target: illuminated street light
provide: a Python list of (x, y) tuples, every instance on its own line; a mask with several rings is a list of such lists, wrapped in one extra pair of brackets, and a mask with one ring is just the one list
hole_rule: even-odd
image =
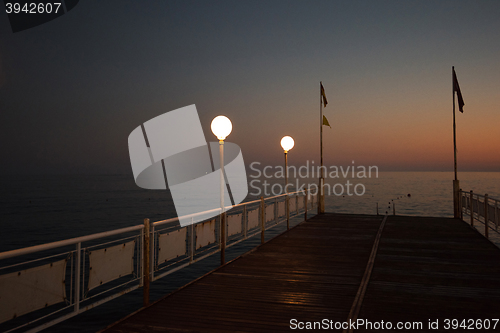
[(220, 199), (221, 205), (220, 226), (221, 234), (220, 232), (221, 248), (221, 264), (225, 263), (226, 232), (226, 223), (224, 213), (224, 188), (225, 184), (224, 175), (224, 139), (231, 133), (232, 129), (232, 123), (227, 117), (223, 116), (216, 116), (212, 121), (211, 125), (211, 129), (215, 136), (219, 139), (220, 155)]

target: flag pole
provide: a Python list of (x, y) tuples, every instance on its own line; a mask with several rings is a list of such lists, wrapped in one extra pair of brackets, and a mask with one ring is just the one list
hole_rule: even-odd
[(452, 88), (453, 110), (453, 132), (454, 154), (454, 169), (453, 192), (454, 214), (454, 218), (460, 218), (460, 213), (461, 207), (459, 207), (460, 195), (460, 189), (459, 182), (457, 176), (457, 159), (456, 136), (456, 132), (455, 109), (455, 75), (454, 66), (452, 66)]
[(323, 103), (322, 90), (322, 83), (320, 80), (320, 169), (321, 169), (319, 194), (318, 207), (318, 214), (320, 214), (324, 213), (324, 199), (323, 184), (324, 180), (323, 169), (323, 130), (322, 132), (323, 125), (322, 104)]
[(453, 77), (454, 71), (454, 66), (452, 66), (452, 89), (453, 109), (453, 130), (454, 150), (454, 180), (457, 180), (457, 157), (456, 138), (456, 131), (455, 110), (455, 90), (454, 75)]

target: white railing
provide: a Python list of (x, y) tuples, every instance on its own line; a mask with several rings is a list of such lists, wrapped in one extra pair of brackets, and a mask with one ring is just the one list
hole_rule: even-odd
[[(229, 213), (225, 213), (222, 219), (225, 223), (225, 242), (221, 242), (221, 216), (201, 223), (191, 225), (181, 228), (171, 225), (176, 222), (176, 218), (155, 222), (150, 224), (151, 236), (150, 280), (154, 281), (202, 259), (221, 251), (221, 248), (230, 247), (254, 236), (261, 235), (261, 243), (264, 243), (264, 231), (271, 229), (280, 224), (286, 222), (289, 228), (289, 218), (305, 213), (307, 219), (307, 212), (303, 209), (307, 201), (308, 211), (317, 206), (317, 195), (299, 195), (301, 191), (293, 193), (275, 196), (247, 202), (234, 206)], [(186, 248), (177, 244), (187, 244)], [(170, 242), (161, 240), (170, 238)]]
[(483, 195), (475, 194), (472, 190), (468, 192), (460, 190), (460, 201), (459, 205), (461, 208), (461, 216), (462, 220), (465, 213), (469, 216), (470, 224), (473, 227), (475, 221), (483, 223), (485, 228), (484, 231), (484, 235), (487, 239), (489, 236), (489, 229), (497, 231), (500, 220), (500, 200), (488, 196), (488, 194)]
[[(35, 331), (41, 330), (138, 288), (142, 281), (140, 256), (142, 256), (143, 224), (130, 227), (19, 249), (0, 253), (1, 264), (0, 274), (0, 322), (6, 322), (0, 327), (0, 331), (9, 332), (22, 329), (31, 330), (36, 326)], [(109, 249), (109, 253), (127, 254), (128, 258), (121, 256), (116, 262), (127, 264), (126, 276), (121, 277), (124, 269), (114, 272), (106, 271), (106, 253)], [(115, 251), (125, 247), (127, 251)], [(22, 296), (29, 295), (28, 300)], [(118, 289), (118, 293), (110, 293)]]
[[(257, 235), (261, 234), (261, 243), (265, 243), (265, 231), (285, 222), (288, 230), (291, 217), (303, 215), (306, 221), (308, 212), (317, 206), (317, 195), (311, 195), (305, 190), (243, 203), (226, 208), (231, 210), (220, 215), (221, 208), (186, 216), (194, 221), (196, 217), (209, 213), (219, 213), (216, 218), (182, 227), (178, 223), (178, 217), (151, 223), (146, 218), (144, 224), (0, 253), (0, 331), (6, 332), (19, 331), (39, 331), (143, 286), (144, 305), (149, 304), (149, 283), (172, 273), (216, 253), (221, 252), (221, 265), (225, 262), (225, 249)], [(221, 237), (223, 229), (226, 237)]]

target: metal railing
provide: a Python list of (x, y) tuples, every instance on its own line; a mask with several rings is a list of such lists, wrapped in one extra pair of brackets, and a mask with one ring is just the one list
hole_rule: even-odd
[[(233, 206), (227, 206), (232, 210), (210, 220), (182, 227), (175, 225), (179, 218), (174, 218), (155, 222), (150, 224), (150, 242), (149, 273), (147, 277), (149, 281), (154, 281), (217, 253), (221, 252), (221, 264), (224, 263), (224, 250), (245, 240), (260, 234), (261, 238), (261, 243), (265, 243), (265, 232), (285, 222), (288, 230), (290, 218), (304, 214), (304, 220), (307, 220), (307, 212), (317, 207), (317, 195), (306, 194), (307, 192), (298, 191), (292, 193), (279, 195), (243, 203)], [(222, 222), (225, 223), (225, 237), (221, 238)], [(189, 215), (194, 219), (197, 215), (206, 214), (207, 211), (197, 214)], [(145, 290), (145, 305), (148, 297), (146, 285)], [(213, 212), (220, 212), (220, 209), (214, 209)]]
[[(24, 330), (34, 332), (44, 329), (141, 287), (145, 306), (149, 301), (149, 283), (170, 274), (216, 253), (221, 252), (222, 265), (226, 246), (230, 247), (254, 236), (261, 235), (261, 243), (265, 243), (265, 231), (285, 222), (290, 226), (290, 218), (303, 215), (306, 221), (308, 212), (318, 205), (318, 198), (305, 190), (247, 202), (226, 208), (231, 210), (221, 214), (220, 208), (186, 216), (195, 221), (196, 217), (209, 213), (217, 216), (209, 220), (180, 227), (178, 217), (151, 223), (145, 218), (144, 224), (0, 253), (0, 331), (9, 332)], [(221, 230), (225, 230), (225, 237), (221, 237)], [(23, 299), (23, 295), (30, 295), (29, 299)]]
[[(5, 332), (9, 332), (22, 329), (37, 331), (44, 329), (140, 287), (142, 282), (141, 268), (142, 262), (141, 258), (142, 254), (141, 248), (143, 237), (143, 224), (130, 227), (10, 251), (0, 253), (0, 259), (2, 263), (0, 279), (0, 322), (5, 322), (0, 329)], [(126, 246), (130, 261), (127, 277), (120, 274), (107, 274), (105, 281), (94, 283), (101, 276), (93, 274), (92, 270), (104, 270), (102, 253)], [(30, 299), (23, 299), (23, 289), (29, 293)], [(96, 265), (92, 267), (96, 257), (100, 257)]]
[(468, 192), (460, 190), (460, 201), (459, 205), (461, 208), (461, 216), (462, 220), (465, 214), (469, 216), (470, 225), (474, 227), (474, 222), (477, 221), (484, 224), (484, 235), (487, 239), (489, 236), (489, 229), (497, 231), (500, 219), (500, 200), (488, 196), (488, 194), (482, 195), (473, 193), (473, 191)]

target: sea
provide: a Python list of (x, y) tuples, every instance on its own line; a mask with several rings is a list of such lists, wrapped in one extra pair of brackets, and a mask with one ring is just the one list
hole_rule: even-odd
[[(137, 187), (131, 175), (30, 175), (3, 177), (0, 181), (0, 252), (141, 224), (147, 218), (154, 222), (176, 216), (175, 208), (168, 190), (147, 190)], [(325, 179), (326, 189), (325, 206), (326, 212), (365, 214), (390, 214), (420, 216), (453, 217), (452, 191), (453, 172), (377, 172), (368, 177), (351, 176)], [(47, 329), (46, 332), (94, 332), (139, 309), (142, 305), (142, 290), (137, 290)], [(214, 255), (151, 284), (151, 301), (156, 300), (187, 283), (217, 267), (220, 257)], [(460, 188), (500, 200), (500, 172), (459, 172)], [(277, 194), (284, 188), (284, 178), (249, 178), (249, 194), (246, 201)], [(289, 191), (307, 188), (313, 193), (317, 188), (317, 179), (299, 179), (289, 176)], [(228, 256), (230, 260), (259, 244), (260, 239), (252, 239), (232, 248)], [(268, 238), (283, 232), (283, 228), (277, 228), (267, 234)], [(292, 221), (292, 225), (300, 223), (301, 219), (297, 218)]]

